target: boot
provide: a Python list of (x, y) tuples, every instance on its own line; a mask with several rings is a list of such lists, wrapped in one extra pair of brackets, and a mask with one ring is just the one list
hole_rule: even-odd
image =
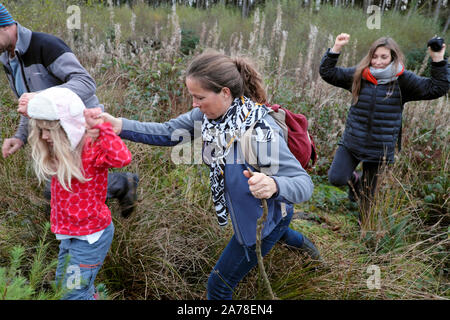
[(318, 261), (322, 261), (319, 250), (317, 248), (307, 237), (303, 235), (303, 239), (304, 239), (302, 246), (301, 245), (300, 250), (304, 251), (312, 260)]
[(137, 194), (137, 187), (139, 180), (138, 175), (129, 172), (125, 173), (116, 172), (108, 174), (108, 187), (107, 198), (114, 198), (118, 199), (121, 213), (122, 217), (126, 218), (129, 217), (134, 210), (136, 206)]
[(361, 181), (360, 174), (355, 171), (354, 171), (348, 187), (349, 188), (348, 193), (348, 198), (351, 202), (355, 202), (359, 199), (360, 195), (361, 185)]

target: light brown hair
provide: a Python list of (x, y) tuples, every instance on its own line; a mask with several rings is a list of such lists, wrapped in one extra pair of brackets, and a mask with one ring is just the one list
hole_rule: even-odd
[(201, 83), (203, 89), (212, 91), (218, 93), (225, 87), (229, 88), (233, 97), (236, 98), (243, 95), (258, 103), (266, 103), (267, 97), (263, 85), (262, 77), (249, 59), (241, 57), (231, 57), (212, 50), (207, 51), (195, 57), (188, 67), (186, 73), (186, 78), (194, 78)]
[(352, 102), (355, 103), (357, 102), (361, 87), (362, 72), (366, 68), (370, 66), (371, 60), (377, 48), (381, 47), (385, 47), (390, 50), (391, 55), (392, 59), (394, 70), (396, 70), (399, 64), (404, 65), (405, 58), (400, 48), (396, 42), (392, 38), (388, 37), (382, 37), (372, 43), (366, 56), (359, 62), (357, 66), (353, 77), (352, 92), (353, 97)]

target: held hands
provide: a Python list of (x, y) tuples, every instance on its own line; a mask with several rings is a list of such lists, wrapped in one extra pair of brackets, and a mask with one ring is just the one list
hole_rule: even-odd
[(93, 128), (95, 126), (103, 123), (104, 121), (99, 116), (102, 112), (101, 108), (97, 107), (99, 108), (88, 108), (84, 110), (84, 115), (86, 122), (86, 127), (89, 129)]
[(262, 173), (254, 172), (252, 176), (248, 170), (244, 170), (243, 173), (245, 177), (249, 178), (248, 182), (249, 186), (249, 189), (254, 197), (260, 199), (267, 199), (277, 192), (277, 186), (274, 179)]
[(17, 111), (21, 114), (27, 117), (29, 117), (27, 111), (29, 101), (38, 93), (25, 93), (23, 94), (22, 94), (18, 101), (18, 106)]
[(99, 134), (99, 129), (92, 129), (95, 125), (100, 124), (104, 122), (108, 122), (111, 123), (112, 128), (117, 135), (122, 131), (122, 119), (116, 118), (109, 114), (101, 111), (101, 108), (92, 108), (90, 109), (85, 109), (84, 114), (86, 120), (87, 134), (94, 140), (98, 138)]
[(337, 36), (333, 47), (331, 50), (334, 53), (340, 53), (342, 47), (349, 43), (350, 35), (346, 33), (342, 33)]
[(118, 135), (121, 133), (123, 124), (121, 119), (119, 118), (114, 117), (108, 113), (104, 112), (100, 114), (99, 117), (103, 119), (104, 122), (108, 122), (111, 123), (113, 129), (116, 134)]
[(84, 115), (86, 123), (87, 135), (93, 139), (91, 140), (94, 140), (98, 138), (99, 134), (99, 129), (93, 129), (93, 127), (104, 122), (99, 116), (102, 112), (101, 108), (90, 108), (84, 110)]

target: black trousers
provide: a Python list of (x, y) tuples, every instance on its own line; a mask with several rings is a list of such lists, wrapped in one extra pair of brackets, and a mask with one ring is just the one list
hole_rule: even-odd
[[(124, 197), (123, 196), (128, 190), (128, 184), (127, 173), (121, 172), (113, 172), (108, 174), (107, 197), (107, 199)], [(47, 200), (51, 200), (51, 183), (52, 182), (48, 181), (45, 186), (44, 191), (44, 196)]]
[(358, 165), (361, 161), (353, 155), (354, 154), (344, 146), (340, 145), (337, 150), (328, 173), (328, 179), (331, 184), (335, 186), (340, 186), (347, 185), (351, 188), (353, 188), (356, 196), (363, 208), (367, 209), (376, 191), (377, 181), (377, 176), (382, 162), (362, 162), (362, 176), (360, 177), (360, 181), (355, 181), (355, 177), (353, 173)]

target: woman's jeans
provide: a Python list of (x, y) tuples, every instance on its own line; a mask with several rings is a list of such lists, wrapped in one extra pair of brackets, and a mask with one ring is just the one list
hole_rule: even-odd
[(351, 188), (355, 188), (356, 198), (360, 200), (362, 207), (365, 208), (369, 206), (375, 192), (377, 183), (377, 176), (381, 163), (373, 162), (363, 162), (362, 167), (362, 176), (360, 181), (357, 185), (353, 173), (360, 161), (360, 160), (353, 155), (345, 146), (339, 145), (328, 173), (328, 178), (330, 183), (335, 186), (340, 186), (347, 185)]
[(57, 285), (61, 285), (63, 290), (67, 290), (62, 298), (65, 300), (93, 300), (95, 291), (94, 281), (110, 248), (112, 242), (114, 231), (114, 226), (112, 221), (97, 241), (91, 244), (87, 241), (73, 238), (69, 239), (61, 240), (58, 258), (58, 264), (56, 274), (56, 281)]
[[(248, 248), (248, 253), (250, 261), (247, 260), (246, 254), (243, 246), (239, 244), (234, 234), (209, 276), (207, 287), (207, 298), (210, 300), (231, 300), (234, 289), (237, 285), (251, 269), (257, 265), (257, 258), (255, 250), (256, 244)], [(261, 241), (261, 250), (264, 257), (278, 241), (282, 241), (290, 246), (300, 248), (303, 244), (303, 234), (288, 228), (293, 215), (293, 211), (279, 222), (272, 232)]]

